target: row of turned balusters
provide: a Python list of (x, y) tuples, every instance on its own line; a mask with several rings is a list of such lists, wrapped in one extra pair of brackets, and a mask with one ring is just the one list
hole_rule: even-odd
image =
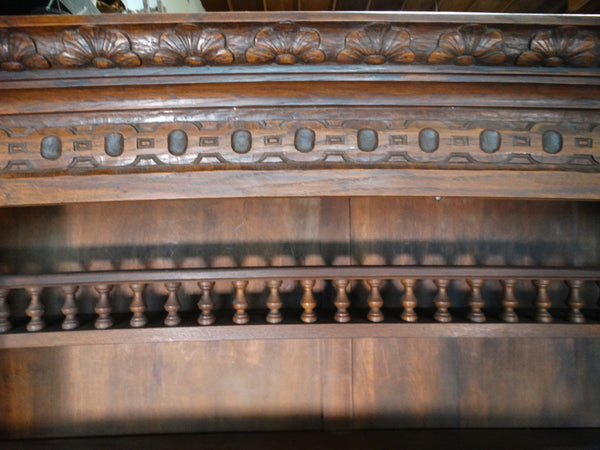
[[(113, 326), (112, 309), (109, 298), (113, 285), (94, 285), (99, 296), (95, 309), (98, 316), (94, 324), (96, 329), (105, 329)], [(40, 299), (43, 287), (35, 286), (26, 289), (31, 298), (26, 314), (31, 318), (26, 327), (28, 331), (39, 331), (45, 327), (43, 319), (44, 309)], [(61, 310), (65, 317), (61, 327), (67, 331), (76, 328), (80, 325), (77, 316), (78, 310), (75, 300), (77, 286), (61, 286), (65, 300)], [(215, 316), (212, 311), (214, 307), (211, 297), (214, 281), (200, 281), (201, 296), (197, 305), (200, 311), (197, 321), (199, 325), (212, 325), (215, 321)], [(338, 323), (350, 322), (350, 301), (347, 294), (348, 280), (339, 279), (332, 281), (337, 293), (334, 302), (336, 309), (334, 318)], [(129, 284), (133, 294), (130, 310), (133, 314), (130, 320), (130, 327), (142, 327), (147, 324), (146, 309), (143, 298), (144, 283)], [(537, 290), (535, 318), (537, 322), (550, 323), (553, 319), (548, 310), (552, 306), (547, 290), (551, 280), (533, 280)], [(434, 301), (436, 308), (434, 319), (439, 322), (451, 322), (452, 317), (449, 311), (451, 304), (447, 291), (450, 279), (436, 279), (437, 292)], [(485, 322), (486, 318), (482, 310), (484, 303), (481, 292), (482, 279), (468, 279), (467, 282), (471, 290), (468, 302), (470, 309), (468, 320), (478, 323)], [(586, 322), (584, 316), (580, 310), (584, 305), (580, 291), (583, 284), (583, 280), (567, 280), (570, 292), (567, 302), (570, 309), (568, 317), (570, 322), (577, 323)], [(174, 281), (165, 283), (168, 294), (164, 308), (167, 313), (163, 323), (167, 326), (177, 326), (181, 320), (179, 313), (180, 305), (176, 295), (182, 283)], [(248, 281), (233, 281), (235, 296), (232, 304), (235, 311), (232, 319), (235, 324), (245, 324), (249, 322), (248, 307), (245, 291)], [(401, 301), (403, 308), (401, 319), (407, 322), (415, 322), (418, 318), (416, 313), (417, 301), (414, 290), (417, 279), (402, 279), (404, 294)], [(269, 295), (266, 305), (269, 311), (265, 320), (273, 325), (284, 320), (280, 311), (282, 304), (279, 293), (282, 280), (271, 280), (266, 283), (269, 290)], [(513, 323), (519, 320), (515, 310), (518, 304), (514, 291), (517, 280), (501, 280), (504, 290), (501, 319), (506, 322)], [(371, 279), (366, 281), (370, 291), (368, 301), (369, 310), (367, 317), (370, 322), (381, 322), (384, 318), (381, 309), (384, 303), (379, 290), (383, 280)], [(313, 323), (317, 321), (315, 309), (317, 305), (313, 292), (316, 280), (300, 280), (303, 290), (301, 320), (306, 323)], [(8, 289), (0, 289), (0, 332), (6, 332), (11, 328), (9, 307), (7, 303)]]

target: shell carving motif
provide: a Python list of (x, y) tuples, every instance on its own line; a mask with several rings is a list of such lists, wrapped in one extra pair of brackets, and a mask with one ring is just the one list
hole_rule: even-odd
[(521, 65), (528, 66), (540, 64), (547, 67), (554, 67), (562, 65), (585, 66), (591, 66), (595, 58), (594, 49), (596, 45), (596, 39), (591, 33), (583, 34), (578, 33), (577, 27), (562, 27), (549, 31), (543, 31), (535, 34), (530, 43), (529, 50), (522, 53), (517, 59), (516, 64)]
[(38, 53), (33, 39), (25, 33), (17, 32), (11, 33), (7, 31), (0, 31), (0, 69), (8, 71), (19, 71), (27, 69), (48, 69), (50, 65), (47, 59)]
[(410, 48), (410, 34), (406, 31), (392, 26), (380, 24), (375, 24), (367, 26), (360, 30), (354, 31), (347, 35), (345, 41), (345, 48), (338, 53), (337, 58), (338, 62), (346, 64), (359, 63), (374, 64), (382, 64), (388, 62), (399, 64), (408, 64), (414, 61), (415, 55)]
[(178, 26), (172, 30), (168, 30), (161, 34), (159, 41), (159, 45), (160, 49), (154, 54), (154, 62), (159, 65), (176, 65), (201, 66), (209, 64), (217, 64), (224, 65), (231, 64), (234, 59), (233, 53), (229, 49), (225, 48), (225, 38), (223, 34), (217, 31), (211, 30), (206, 30), (197, 26), (188, 24)]
[(264, 28), (257, 33), (254, 40), (254, 45), (246, 51), (246, 59), (251, 64), (262, 64), (274, 61), (278, 64), (283, 64), (287, 65), (301, 62), (311, 64), (317, 64), (323, 62), (325, 58), (325, 54), (320, 48), (320, 36), (316, 29), (304, 28), (296, 24), (287, 22), (281, 23), (269, 28)]
[(442, 34), (439, 39), (437, 48), (428, 56), (428, 62), (432, 64), (446, 64), (451, 63), (462, 66), (471, 65), (475, 63), (494, 65), (502, 64), (506, 60), (506, 55), (503, 48), (504, 43), (502, 35), (499, 30), (490, 30), (481, 25), (465, 25), (455, 30), (449, 31)]
[(74, 31), (66, 31), (62, 39), (66, 50), (59, 55), (60, 63), (68, 67), (93, 66), (100, 69), (118, 67), (135, 67), (141, 65), (141, 59), (137, 54), (131, 51), (131, 44), (127, 36), (119, 31), (108, 30), (98, 27), (91, 27), (83, 26)]

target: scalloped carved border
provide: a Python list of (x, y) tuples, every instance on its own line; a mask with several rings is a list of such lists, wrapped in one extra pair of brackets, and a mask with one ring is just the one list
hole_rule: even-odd
[(13, 29), (0, 29), (0, 71), (24, 71), (50, 69), (75, 69), (89, 67), (98, 69), (173, 66), (236, 65), (281, 65), (360, 64), (486, 66), (508, 67), (540, 66), (546, 70), (559, 66), (594, 68), (600, 64), (600, 38), (597, 30), (587, 27), (580, 29), (574, 26), (541, 27), (493, 24), (435, 25), (435, 29), (414, 24), (374, 23), (335, 24), (283, 22), (269, 26), (249, 23), (198, 24), (95, 26), (87, 25), (25, 30)]

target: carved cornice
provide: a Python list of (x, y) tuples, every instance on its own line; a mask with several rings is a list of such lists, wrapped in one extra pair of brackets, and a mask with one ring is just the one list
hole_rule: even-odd
[[(483, 16), (468, 16), (464, 24), (436, 23), (436, 16), (431, 16), (431, 24), (415, 23), (410, 15), (386, 15), (380, 20), (362, 21), (351, 15), (346, 21), (336, 14), (330, 20), (310, 21), (311, 15), (291, 14), (291, 20), (268, 23), (207, 20), (206, 16), (185, 16), (185, 23), (151, 23), (142, 17), (125, 23), (77, 24), (70, 20), (61, 25), (44, 25), (43, 20), (35, 26), (0, 25), (0, 74), (13, 71), (46, 71), (91, 68), (103, 71), (119, 68), (141, 68), (183, 66), (273, 66), (284, 72), (286, 66), (326, 66), (349, 65), (428, 66), (453, 66), (471, 70), (477, 66), (525, 68), (538, 65), (542, 71), (555, 71), (554, 67), (571, 67), (596, 71), (600, 61), (600, 26), (536, 25), (531, 19), (526, 23), (477, 23)], [(372, 20), (378, 16), (365, 16)]]
[(600, 20), (556, 16), (519, 17), (478, 15), (342, 14), (297, 13), (289, 15), (274, 14), (171, 16), (0, 18), (0, 205), (26, 205), (52, 202), (260, 195), (307, 195), (308, 179), (312, 195), (447, 195), (506, 196), (525, 198), (600, 198)]

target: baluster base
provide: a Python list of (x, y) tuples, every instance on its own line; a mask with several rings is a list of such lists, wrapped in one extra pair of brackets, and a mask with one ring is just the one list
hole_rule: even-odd
[(130, 326), (135, 328), (139, 328), (145, 326), (147, 323), (147, 319), (143, 313), (138, 314), (140, 315), (134, 314), (134, 315), (130, 320)]
[(574, 323), (585, 323), (585, 320), (586, 321), (584, 316), (579, 310), (575, 311), (576, 310), (570, 310), (568, 316), (568, 318), (569, 322)]
[(519, 322), (519, 319), (517, 315), (514, 311), (504, 311), (501, 315), (500, 317), (502, 321), (509, 323), (515, 323)]
[(552, 321), (552, 317), (548, 311), (542, 310), (536, 312), (535, 317), (536, 322), (543, 323), (551, 323)]
[(438, 322), (443, 323), (447, 323), (452, 321), (452, 318), (449, 312), (445, 311), (437, 311), (434, 315), (434, 319)]
[(367, 318), (370, 321), (376, 323), (382, 322), (384, 319), (384, 317), (383, 313), (379, 310), (375, 311), (369, 311)]
[(306, 312), (306, 311), (302, 313), (301, 318), (302, 322), (307, 323), (314, 323), (317, 321), (317, 317), (316, 313), (312, 312)]
[(100, 317), (98, 318), (97, 318), (93, 326), (97, 329), (106, 329), (112, 327), (114, 323), (111, 317)]
[(175, 313), (168, 313), (164, 321), (164, 325), (169, 326), (176, 326), (180, 324), (181, 320), (181, 319), (177, 313), (178, 312), (173, 312)]
[(269, 312), (267, 316), (266, 317), (266, 321), (271, 324), (275, 324), (280, 323), (282, 322), (283, 318), (282, 314), (279, 312)]
[(483, 323), (486, 322), (486, 318), (483, 312), (479, 311), (473, 311), (468, 314), (467, 317), (471, 322), (479, 323)]
[(216, 317), (212, 314), (209, 314), (205, 315), (200, 315), (198, 318), (197, 322), (198, 324), (204, 326), (211, 325), (216, 322)]
[(405, 310), (401, 315), (401, 319), (406, 322), (416, 322), (418, 318), (417, 314), (413, 311), (409, 311)]
[(32, 332), (39, 331), (43, 329), (44, 329), (45, 325), (44, 321), (40, 319), (33, 319), (29, 321), (26, 327), (27, 331)]
[(71, 330), (75, 329), (79, 327), (79, 321), (75, 318), (69, 318), (64, 320), (61, 326), (63, 330)]
[(233, 322), (240, 325), (247, 324), (249, 321), (249, 317), (247, 313), (242, 313), (236, 312), (233, 317)]

